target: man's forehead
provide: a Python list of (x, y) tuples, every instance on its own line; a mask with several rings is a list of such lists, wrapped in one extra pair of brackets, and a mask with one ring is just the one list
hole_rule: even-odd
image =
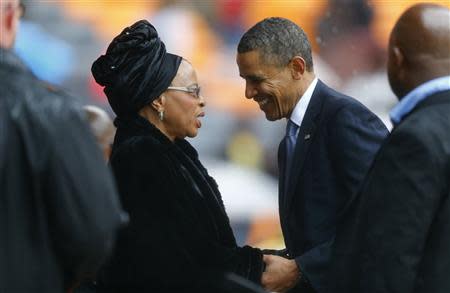
[(249, 51), (251, 52), (242, 53), (238, 53), (237, 58), (237, 62), (239, 69), (240, 74), (243, 75), (254, 74), (259, 71), (261, 70), (261, 65), (259, 53), (255, 51)]
[(255, 50), (251, 51), (243, 53), (238, 53), (237, 56), (237, 62), (247, 66), (251, 66), (260, 63), (260, 55), (259, 51)]
[(270, 63), (269, 60), (264, 60), (262, 54), (256, 51), (252, 51), (245, 53), (239, 53), (237, 57), (237, 61), (239, 69), (240, 75), (245, 78), (248, 77), (263, 77), (271, 74), (271, 73), (279, 70), (279, 67)]

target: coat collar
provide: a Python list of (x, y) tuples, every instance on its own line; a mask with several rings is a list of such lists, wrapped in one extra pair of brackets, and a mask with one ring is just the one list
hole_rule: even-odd
[(129, 116), (121, 117), (117, 117), (114, 122), (114, 123), (117, 128), (116, 137), (115, 135), (114, 145), (120, 145), (125, 141), (133, 137), (140, 136), (146, 136), (151, 137), (158, 141), (160, 144), (168, 146), (172, 144), (172, 142), (157, 128), (151, 123), (147, 120), (138, 114)]
[(117, 129), (116, 135), (114, 141), (114, 147), (118, 147), (125, 141), (133, 137), (147, 137), (152, 139), (161, 147), (168, 149), (178, 147), (192, 159), (197, 159), (198, 155), (197, 151), (192, 146), (189, 142), (184, 139), (177, 139), (173, 142), (164, 135), (159, 129), (146, 119), (136, 113), (135, 115), (123, 117), (117, 117), (114, 122)]
[(8, 49), (0, 48), (0, 63), (3, 68), (3, 66), (7, 67), (12, 68), (15, 70), (17, 70), (28, 73), (32, 73), (31, 72), (27, 66), (23, 62), (13, 51)]

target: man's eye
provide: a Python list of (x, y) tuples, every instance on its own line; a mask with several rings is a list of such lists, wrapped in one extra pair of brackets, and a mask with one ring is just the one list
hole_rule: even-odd
[(260, 83), (264, 81), (264, 79), (262, 78), (249, 78), (248, 81), (252, 83)]

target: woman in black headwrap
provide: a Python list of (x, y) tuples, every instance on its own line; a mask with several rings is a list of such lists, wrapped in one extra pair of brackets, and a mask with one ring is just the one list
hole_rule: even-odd
[(116, 178), (123, 206), (130, 215), (130, 224), (119, 236), (114, 254), (99, 276), (99, 287), (108, 292), (129, 292), (132, 288), (140, 292), (187, 292), (208, 271), (224, 271), (233, 272), (259, 284), (264, 266), (261, 251), (250, 247), (238, 247), (235, 240), (216, 182), (210, 177), (198, 158), (197, 151), (183, 138), (196, 136), (201, 124), (199, 118), (203, 116), (205, 103), (201, 95), (195, 72), (191, 64), (179, 56), (168, 54), (154, 27), (146, 21), (140, 21), (125, 30), (112, 41), (105, 54), (93, 63), (92, 72), (97, 82), (102, 85), (112, 108), (117, 115), (115, 122), (117, 130), (110, 162)]

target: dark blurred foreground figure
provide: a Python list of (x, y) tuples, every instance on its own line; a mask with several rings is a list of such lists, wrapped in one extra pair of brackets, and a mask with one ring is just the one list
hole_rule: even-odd
[(146, 21), (142, 20), (127, 28), (111, 42), (106, 52), (93, 63), (92, 72), (97, 82), (102, 85), (112, 108), (117, 115), (115, 122), (117, 129), (110, 162), (116, 177), (122, 202), (130, 217), (130, 225), (120, 233), (114, 255), (99, 277), (99, 289), (108, 292), (194, 292), (199, 280), (203, 280), (207, 271), (232, 272), (259, 284), (263, 269), (262, 253), (258, 249), (237, 246), (216, 182), (209, 175), (199, 160), (196, 150), (186, 141), (184, 137), (195, 137), (201, 125), (200, 119), (204, 114), (205, 101), (201, 95), (195, 71), (190, 63), (178, 56), (167, 53), (164, 44), (159, 38), (154, 27)]
[(84, 276), (95, 271), (111, 250), (116, 230), (122, 221), (119, 203), (110, 172), (106, 168), (82, 114), (82, 108), (62, 92), (51, 89), (35, 77), (10, 49), (13, 45), (20, 15), (22, 9), (17, 0), (1, 0), (0, 6), (0, 196), (0, 292), (63, 292)]
[(326, 292), (329, 287), (327, 276), (330, 257), (339, 213), (352, 199), (387, 133), (387, 129), (377, 117), (359, 102), (328, 87), (315, 76), (310, 44), (306, 35), (300, 27), (288, 19), (275, 17), (262, 20), (247, 31), (241, 39), (238, 47), (237, 62), (241, 76), (246, 82), (245, 95), (247, 99), (254, 99), (270, 121), (286, 118), (287, 122), (286, 137), (281, 141), (278, 153), (278, 163), (280, 171), (279, 186), (279, 212), (286, 249), (279, 251), (265, 251), (276, 255), (265, 255), (266, 270), (262, 277), (262, 283), (268, 291), (284, 292), (288, 290), (301, 293)]
[(381, 148), (358, 195), (347, 211), (343, 222), (339, 224), (331, 276), (335, 285), (334, 292), (345, 293), (417, 293), (421, 292), (446, 293), (450, 292), (450, 191), (450, 12), (448, 8), (430, 4), (419, 4), (408, 9), (397, 22), (391, 34), (389, 46), (388, 73), (390, 84), (400, 103), (390, 112), (394, 127), (390, 136)]

